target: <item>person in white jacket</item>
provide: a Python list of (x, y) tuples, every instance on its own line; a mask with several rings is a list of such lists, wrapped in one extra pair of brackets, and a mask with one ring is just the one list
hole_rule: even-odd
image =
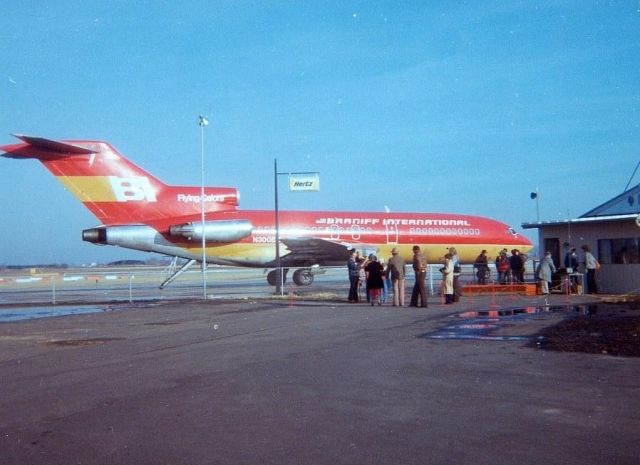
[(536, 272), (537, 276), (540, 281), (541, 285), (541, 293), (545, 295), (549, 294), (549, 284), (552, 280), (553, 273), (555, 273), (556, 269), (552, 259), (550, 252), (546, 252), (545, 257), (541, 260), (539, 264)]
[(445, 262), (444, 266), (441, 270), (443, 277), (443, 290), (445, 297), (445, 304), (454, 304), (454, 287), (453, 283), (454, 275), (454, 266), (453, 257), (451, 253), (447, 253), (444, 258), (445, 258)]

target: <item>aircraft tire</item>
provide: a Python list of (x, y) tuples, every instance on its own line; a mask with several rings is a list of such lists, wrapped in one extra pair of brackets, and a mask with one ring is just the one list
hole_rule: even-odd
[(294, 272), (293, 276), (293, 280), (296, 285), (302, 286), (306, 286), (312, 284), (314, 280), (314, 277), (308, 269), (299, 269)]
[[(273, 270), (267, 273), (267, 280), (268, 284), (272, 286), (276, 286), (277, 274), (277, 270)], [(284, 268), (286, 269), (283, 269), (283, 284), (286, 283), (288, 269)]]

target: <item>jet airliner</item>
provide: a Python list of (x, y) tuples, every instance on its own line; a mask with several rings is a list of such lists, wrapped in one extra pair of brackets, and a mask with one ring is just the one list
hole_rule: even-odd
[[(195, 262), (202, 261), (203, 249), (206, 262), (212, 264), (273, 269), (267, 275), (268, 282), (274, 286), (276, 279), (276, 237), (275, 212), (271, 210), (243, 210), (239, 208), (239, 191), (231, 187), (208, 187), (204, 189), (205, 221), (202, 223), (201, 187), (167, 185), (125, 158), (110, 143), (88, 140), (57, 140), (14, 134), (22, 142), (1, 147), (3, 157), (18, 159), (38, 159), (98, 220), (100, 224), (82, 231), (82, 239), (93, 244), (115, 246), (187, 259), (186, 263), (159, 287), (168, 284)], [(315, 275), (328, 266), (345, 266), (351, 248), (383, 257), (390, 257), (392, 248), (397, 248), (407, 262), (411, 262), (413, 245), (420, 245), (430, 263), (439, 262), (448, 247), (456, 247), (462, 263), (472, 263), (483, 248), (493, 257), (503, 248), (529, 251), (532, 246), (531, 242), (504, 223), (480, 216), (443, 213), (414, 213), (331, 211), (280, 211), (278, 232), (281, 267), (294, 270), (293, 279), (298, 286), (312, 284)]]

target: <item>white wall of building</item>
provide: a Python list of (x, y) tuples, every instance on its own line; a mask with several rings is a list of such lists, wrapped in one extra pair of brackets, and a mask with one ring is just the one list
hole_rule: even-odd
[[(580, 247), (585, 244), (589, 245), (594, 256), (599, 259), (598, 240), (607, 239), (640, 238), (640, 228), (634, 220), (617, 221), (600, 221), (577, 223), (571, 223), (563, 225), (542, 225), (539, 229), (539, 252), (541, 256), (545, 253), (544, 247), (546, 239), (559, 239), (560, 245), (560, 263), (555, 264), (564, 267), (563, 261), (565, 253), (573, 246), (577, 249), (580, 262), (584, 262), (584, 255)], [(599, 293), (612, 294), (640, 293), (640, 264), (603, 264), (598, 272), (596, 277), (599, 288)]]

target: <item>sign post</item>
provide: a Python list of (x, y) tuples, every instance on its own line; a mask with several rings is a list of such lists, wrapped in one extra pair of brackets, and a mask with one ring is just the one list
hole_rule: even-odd
[(278, 182), (278, 175), (289, 175), (289, 191), (294, 192), (315, 192), (319, 191), (319, 172), (278, 172), (277, 159), (274, 159), (274, 176), (275, 204), (275, 253), (276, 275), (276, 294), (283, 296), (284, 273), (283, 272), (280, 254), (280, 238), (279, 215)]

